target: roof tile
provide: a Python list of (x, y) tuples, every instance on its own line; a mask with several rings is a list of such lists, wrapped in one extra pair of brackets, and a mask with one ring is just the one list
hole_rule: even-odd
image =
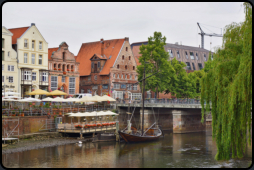
[[(84, 43), (82, 44), (78, 54), (75, 61), (80, 63), (79, 68), (80, 76), (86, 76), (91, 74), (91, 61), (90, 59), (94, 54), (101, 55), (101, 45), (100, 41), (95, 41), (97, 42)], [(104, 54), (107, 58), (107, 60), (101, 72), (100, 71), (100, 75), (108, 75), (110, 71), (110, 69), (113, 65), (121, 49), (125, 39), (115, 39), (111, 40), (104, 40)], [(111, 55), (111, 59), (110, 57)]]
[(20, 28), (15, 28), (7, 29), (13, 33), (12, 40), (12, 44), (17, 44), (17, 38), (20, 38), (23, 34), (29, 27), (24, 27)]
[(54, 48), (48, 48), (48, 59), (51, 60), (52, 59), (51, 56), (53, 52), (58, 50), (58, 47)]

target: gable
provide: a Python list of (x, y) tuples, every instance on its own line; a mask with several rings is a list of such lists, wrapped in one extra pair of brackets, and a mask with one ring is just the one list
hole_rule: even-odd
[(13, 32), (12, 34), (6, 27), (2, 26), (2, 34), (6, 35), (13, 36)]
[(48, 43), (46, 41), (36, 26), (32, 26), (19, 38), (23, 38), (31, 36), (36, 36), (36, 39), (40, 41), (45, 41), (43, 42)]
[[(91, 56), (94, 56), (94, 54), (98, 54), (97, 56), (98, 58), (98, 55), (101, 56), (101, 43), (102, 42), (98, 41), (97, 42), (83, 43), (75, 60), (81, 64), (79, 66), (80, 76), (86, 76), (91, 74)], [(107, 60), (100, 74), (104, 74), (105, 75), (109, 74), (110, 70), (114, 63), (124, 42), (124, 39), (115, 39), (111, 40), (104, 40), (104, 53), (105, 57), (103, 56), (104, 59), (108, 59)]]
[(21, 37), (30, 27), (20, 27), (22, 28), (17, 28), (7, 29), (13, 34), (12, 39), (12, 44), (17, 44), (17, 39)]

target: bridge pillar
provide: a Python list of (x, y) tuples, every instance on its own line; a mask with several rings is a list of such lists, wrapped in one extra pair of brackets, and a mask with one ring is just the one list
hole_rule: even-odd
[(201, 123), (201, 119), (202, 115), (201, 116), (201, 111), (199, 112), (188, 112), (180, 110), (174, 110), (172, 111), (173, 119), (173, 133), (183, 133), (198, 132), (205, 131), (206, 127), (206, 123), (205, 125), (206, 120), (204, 120), (204, 123)]
[[(154, 122), (154, 118), (152, 110), (148, 109), (144, 109), (144, 130), (145, 129), (151, 126)], [(140, 110), (140, 130), (142, 127), (142, 115), (143, 111), (141, 108)]]

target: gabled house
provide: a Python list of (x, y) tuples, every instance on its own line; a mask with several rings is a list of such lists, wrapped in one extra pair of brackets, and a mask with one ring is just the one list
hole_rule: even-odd
[(110, 94), (112, 97), (121, 99), (132, 98), (141, 98), (140, 88), (139, 85), (132, 85), (137, 82), (137, 77), (136, 68), (137, 64), (132, 53), (128, 37), (123, 39), (104, 40), (102, 38), (100, 41), (87, 43), (83, 43), (75, 60), (80, 63), (79, 67), (80, 77), (80, 93), (90, 93), (93, 95), (101, 95), (99, 96)]
[(57, 90), (61, 90), (70, 95), (73, 95), (79, 93), (79, 62), (76, 62), (76, 60), (74, 54), (69, 51), (68, 47), (69, 47), (67, 43), (66, 42), (62, 42), (59, 46), (60, 47), (53, 48), (49, 48), (48, 51), (48, 59), (49, 79), (49, 87), (52, 91)]
[[(47, 90), (48, 86), (48, 44), (33, 22), (30, 27), (13, 28), (8, 30), (13, 34), (12, 39), (12, 48), (17, 52), (18, 60), (18, 82), (17, 84), (18, 88), (18, 92), (21, 93), (21, 97), (25, 97), (25, 95), (30, 92), (37, 89), (42, 89)], [(38, 95), (32, 97), (40, 97)], [(30, 97), (27, 95), (26, 97)]]

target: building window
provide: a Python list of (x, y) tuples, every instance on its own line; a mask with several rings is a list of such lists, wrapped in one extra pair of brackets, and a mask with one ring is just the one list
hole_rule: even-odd
[(10, 50), (8, 53), (8, 58), (10, 55)]
[(126, 84), (121, 84), (121, 89), (126, 89)]
[(4, 61), (4, 51), (2, 51), (2, 61)]
[(28, 40), (26, 38), (24, 41), (24, 47), (27, 48), (28, 48)]
[(94, 78), (94, 80), (97, 80), (97, 75), (95, 75)]
[(147, 92), (147, 98), (151, 98), (151, 94), (150, 90), (148, 91)]
[(119, 65), (117, 65), (117, 69), (119, 69)]
[(42, 55), (39, 55), (39, 65), (42, 65)]
[(94, 63), (92, 61), (92, 68), (94, 68)]
[(35, 41), (33, 39), (32, 41), (32, 49), (34, 49), (35, 45)]
[(122, 57), (122, 60), (124, 60), (124, 54)]
[(65, 52), (63, 52), (63, 61), (65, 61)]
[(36, 72), (32, 72), (32, 80), (35, 81), (36, 81)]
[(213, 54), (211, 57), (211, 60), (213, 60)]
[(47, 72), (43, 72), (42, 75), (42, 81), (44, 82), (48, 82), (48, 73)]
[(123, 92), (121, 91), (116, 91), (115, 94), (115, 98), (123, 99)]
[(120, 88), (120, 84), (114, 83), (114, 89), (119, 89)]
[(28, 59), (28, 53), (24, 53), (24, 63), (27, 63)]
[(100, 61), (98, 61), (98, 68), (100, 68)]
[(207, 61), (206, 56), (204, 53), (204, 57), (205, 61)]
[(135, 66), (133, 66), (133, 70), (135, 70)]
[(123, 73), (121, 76), (122, 80), (123, 78)]
[(198, 61), (198, 54), (196, 52), (196, 58)]
[(14, 65), (8, 65), (8, 71), (14, 71)]
[(103, 84), (102, 87), (104, 89), (108, 89), (108, 84)]
[(62, 82), (65, 82), (65, 76), (62, 76)]
[(4, 48), (5, 39), (3, 37), (2, 40), (2, 48)]
[(40, 40), (39, 45), (39, 50), (42, 50), (42, 42)]
[(196, 64), (192, 63), (193, 70), (195, 70), (195, 65)]
[(119, 78), (119, 73), (117, 76), (118, 80)]
[(132, 90), (132, 84), (128, 84), (127, 86), (127, 90)]
[(2, 71), (4, 71), (4, 65), (2, 63)]
[(198, 63), (199, 69), (200, 71), (203, 67), (202, 66), (202, 63)]
[(194, 56), (193, 52), (190, 52), (190, 57), (193, 61), (195, 59)]
[(188, 54), (185, 50), (186, 58), (187, 60), (188, 58)]
[(115, 74), (113, 74), (113, 78), (115, 78)]
[(127, 65), (125, 65), (125, 70), (127, 70)]
[(132, 75), (130, 75), (130, 79), (132, 79)]
[(126, 47), (126, 51), (128, 51), (128, 47)]
[(125, 79), (127, 79), (127, 73), (125, 76)]
[(133, 90), (137, 90), (137, 84), (134, 84), (133, 86)]
[(180, 54), (178, 50), (177, 53), (177, 57), (180, 58)]
[(186, 62), (187, 67), (186, 65), (187, 69), (187, 70), (191, 70), (191, 67), (189, 62)]
[(169, 52), (169, 56), (172, 57), (173, 57), (173, 53), (171, 49), (169, 49), (168, 52)]
[(2, 76), (2, 84), (4, 81), (4, 76)]
[(35, 64), (35, 54), (32, 54), (31, 63), (34, 64)]
[(9, 76), (9, 83), (13, 83), (13, 76)]
[(135, 75), (135, 80), (137, 80), (137, 75)]
[(134, 99), (141, 100), (142, 98), (142, 93), (132, 93), (132, 100), (136, 100)]
[(24, 80), (31, 80), (31, 71), (24, 71)]
[(56, 76), (51, 76), (51, 89), (52, 91), (57, 90), (58, 80), (57, 81), (58, 77)]
[(88, 81), (91, 81), (91, 76), (88, 76)]
[(131, 56), (129, 56), (129, 60), (131, 60)]

